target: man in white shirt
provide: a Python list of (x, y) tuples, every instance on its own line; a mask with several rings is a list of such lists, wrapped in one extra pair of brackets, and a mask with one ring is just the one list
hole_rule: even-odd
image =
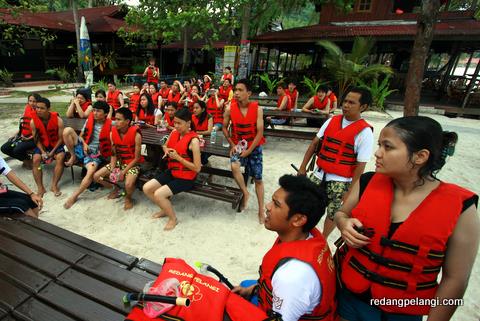
[(324, 212), (326, 204), (326, 197), (322, 190), (307, 178), (285, 175), (279, 179), (280, 188), (272, 195), (272, 201), (267, 204), (266, 209), (265, 227), (269, 230), (277, 232), (278, 238), (272, 247), (264, 256), (260, 269), (260, 277), (258, 282), (249, 286), (237, 286), (232, 290), (246, 298), (250, 298), (257, 293), (260, 307), (267, 313), (275, 312), (281, 315), (282, 321), (292, 321), (312, 319), (323, 315), (325, 320), (334, 320), (335, 302), (335, 272), (333, 262), (328, 245), (320, 232), (315, 228)]
[(361, 113), (366, 110), (372, 101), (371, 93), (363, 88), (351, 88), (342, 103), (342, 115), (333, 116), (324, 123), (317, 135), (312, 141), (306, 152), (298, 173), (300, 175), (306, 175), (306, 167), (315, 152), (317, 145), (321, 144), (317, 156), (317, 165), (310, 178), (319, 185), (323, 185), (326, 191), (328, 199), (327, 214), (322, 233), (326, 239), (335, 227), (333, 216), (340, 207), (343, 199), (346, 199), (350, 185), (356, 182), (364, 171), (366, 164), (371, 158), (374, 140), (372, 127), (361, 117)]

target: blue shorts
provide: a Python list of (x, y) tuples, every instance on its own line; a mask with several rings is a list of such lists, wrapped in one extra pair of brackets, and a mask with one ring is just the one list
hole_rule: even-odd
[(74, 148), (74, 152), (79, 162), (83, 163), (85, 165), (92, 162), (96, 163), (98, 166), (105, 162), (105, 159), (101, 156), (96, 157), (92, 157), (92, 155), (98, 154), (98, 151), (93, 151), (93, 153), (88, 155), (84, 154), (83, 146), (82, 142), (78, 141)]
[(245, 173), (250, 176), (257, 180), (262, 180), (263, 164), (263, 150), (262, 146), (257, 146), (248, 157), (244, 158), (240, 158), (238, 154), (233, 155), (230, 160), (232, 163), (239, 161), (241, 166), (245, 167)]
[[(240, 286), (244, 287), (248, 287), (253, 285), (258, 284), (257, 280), (245, 280), (240, 283)], [(250, 298), (250, 302), (255, 305), (258, 306), (259, 304), (258, 299), (258, 295), (254, 295)]]
[[(54, 154), (57, 155), (55, 154), (63, 153), (65, 152), (64, 145), (61, 145), (61, 146), (57, 148)], [(36, 147), (33, 152), (33, 154), (42, 154), (42, 153), (38, 147)], [(49, 148), (51, 149), (46, 149), (47, 153), (51, 151), (53, 149)]]
[(399, 314), (389, 313), (381, 311), (380, 309), (365, 302), (357, 298), (350, 291), (343, 289), (337, 289), (338, 308), (337, 306), (339, 317), (349, 321), (422, 321), (422, 316)]

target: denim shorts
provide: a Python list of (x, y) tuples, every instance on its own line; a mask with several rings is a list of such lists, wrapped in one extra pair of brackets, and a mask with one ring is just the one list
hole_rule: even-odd
[(96, 155), (100, 153), (98, 151), (94, 151), (90, 154), (85, 155), (82, 142), (78, 141), (74, 148), (74, 152), (79, 162), (81, 162), (85, 165), (93, 162), (97, 164), (99, 166), (106, 161), (101, 155), (93, 157), (93, 155)]
[[(57, 148), (54, 154), (57, 155), (55, 154), (63, 153), (65, 152), (64, 145), (61, 145), (61, 146)], [(36, 154), (42, 154), (42, 153), (38, 147), (35, 148), (33, 153)], [(53, 149), (49, 148), (51, 149), (46, 149), (47, 153), (51, 151)]]
[(233, 155), (230, 160), (232, 163), (239, 161), (241, 166), (245, 167), (245, 173), (250, 176), (257, 180), (262, 180), (263, 164), (263, 150), (262, 146), (257, 146), (250, 155), (244, 158), (240, 158), (238, 154)]

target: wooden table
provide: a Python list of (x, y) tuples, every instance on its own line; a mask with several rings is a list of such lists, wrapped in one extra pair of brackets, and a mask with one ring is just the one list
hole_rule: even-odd
[(329, 115), (327, 115), (319, 113), (311, 113), (299, 111), (289, 111), (279, 110), (275, 108), (269, 108), (263, 107), (263, 112), (264, 116), (273, 117), (292, 117), (296, 118), (315, 119), (323, 120), (328, 119)]
[[(293, 122), (289, 125), (281, 125), (285, 128), (279, 129), (277, 125), (273, 128), (266, 128), (263, 133), (267, 136), (286, 138), (301, 139), (310, 140), (314, 138), (320, 126), (315, 126), (315, 131), (308, 131), (294, 130), (293, 127), (310, 127), (308, 123), (300, 125)], [(318, 113), (310, 113), (299, 111), (289, 111), (279, 110), (275, 108), (263, 107), (264, 117), (281, 117), (302, 118), (315, 120), (319, 121), (328, 119), (329, 115)], [(288, 128), (284, 127), (288, 126)]]

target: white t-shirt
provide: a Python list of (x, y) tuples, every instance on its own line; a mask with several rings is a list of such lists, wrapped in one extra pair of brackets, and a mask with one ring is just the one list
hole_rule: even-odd
[[(368, 162), (371, 157), (373, 149), (374, 137), (370, 127), (365, 128), (359, 133), (354, 137), (354, 151), (357, 156), (357, 162)], [(351, 182), (352, 178), (345, 177), (334, 174), (326, 173), (326, 181), (332, 181)], [(317, 136), (320, 140), (324, 135), (325, 131), (332, 118), (330, 118), (324, 123), (317, 134)], [(313, 173), (317, 178), (322, 179), (324, 174), (323, 170), (321, 170), (317, 165)], [(353, 123), (355, 121), (348, 121), (344, 116), (342, 119), (342, 129)]]
[[(320, 301), (322, 291), (320, 282), (313, 268), (308, 264), (296, 259), (291, 259), (276, 270), (272, 277), (272, 310), (281, 314), (283, 321), (297, 321), (302, 315), (311, 313)], [(313, 237), (310, 234), (309, 238)]]
[(0, 156), (0, 174), (6, 176), (11, 170), (11, 169), (8, 165), (3, 158), (3, 157)]

